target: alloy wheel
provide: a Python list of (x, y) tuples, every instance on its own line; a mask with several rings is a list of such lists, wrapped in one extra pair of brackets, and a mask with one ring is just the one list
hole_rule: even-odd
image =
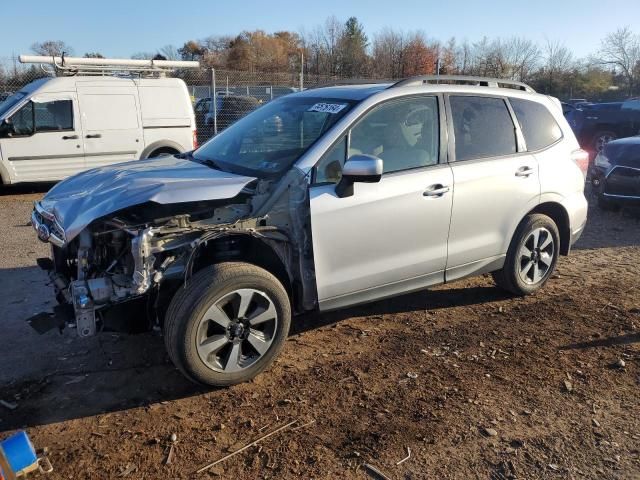
[(278, 316), (274, 303), (265, 292), (256, 289), (246, 288), (232, 291), (215, 301), (200, 319), (197, 329), (196, 346), (199, 357), (208, 368), (221, 373), (235, 373), (250, 367), (268, 351), (274, 340), (278, 325)]
[(528, 235), (520, 248), (518, 257), (519, 261), (518, 273), (522, 281), (527, 284), (532, 285), (536, 284), (544, 280), (552, 268), (555, 252), (555, 246), (553, 237), (550, 231), (545, 228), (541, 227), (533, 230)]

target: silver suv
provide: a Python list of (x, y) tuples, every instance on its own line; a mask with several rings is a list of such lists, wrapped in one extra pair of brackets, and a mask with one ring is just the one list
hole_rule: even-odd
[(59, 183), (35, 207), (31, 219), (40, 239), (52, 243), (52, 258), (38, 261), (50, 273), (60, 304), (51, 320), (73, 325), (80, 336), (89, 336), (126, 318), (140, 305), (149, 314), (147, 328), (161, 328), (171, 360), (189, 379), (209, 385), (230, 385), (253, 378), (273, 361), (287, 337), (293, 315), (314, 310), (326, 311), (396, 295), (490, 271), (499, 286), (517, 295), (528, 295), (545, 285), (560, 255), (567, 255), (586, 224), (587, 204), (583, 191), (588, 160), (563, 116), (560, 102), (520, 83), (473, 77), (417, 77), (394, 83), (312, 89), (277, 99), (254, 111), (192, 153), (128, 163), (91, 170)]

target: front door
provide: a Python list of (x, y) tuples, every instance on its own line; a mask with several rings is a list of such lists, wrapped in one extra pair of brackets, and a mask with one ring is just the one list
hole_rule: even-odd
[(56, 181), (84, 170), (84, 152), (78, 115), (77, 101), (75, 93), (43, 93), (35, 96), (9, 119), (9, 130), (0, 141), (2, 156), (10, 172), (12, 182)]
[(82, 118), (83, 139), (85, 151), (87, 169), (93, 168), (126, 161), (139, 159), (144, 147), (137, 88), (135, 85), (114, 85), (115, 82), (108, 82), (105, 86), (78, 82), (78, 95)]
[[(350, 133), (323, 156), (315, 167), (314, 184), (310, 189), (311, 220), (316, 280), (320, 309), (336, 308), (410, 291), (443, 281), (447, 254), (447, 243), (453, 188), (451, 168), (445, 163), (440, 163), (439, 101), (436, 96), (415, 96), (384, 103), (372, 110), (351, 129)], [(377, 156), (384, 161), (384, 173), (379, 183), (355, 183), (353, 196), (339, 198), (334, 189), (346, 156), (363, 153)]]

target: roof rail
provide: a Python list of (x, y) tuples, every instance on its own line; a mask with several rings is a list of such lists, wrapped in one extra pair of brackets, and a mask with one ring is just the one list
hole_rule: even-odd
[(393, 88), (411, 86), (416, 86), (433, 83), (437, 84), (442, 83), (448, 84), (452, 83), (461, 84), (469, 84), (479, 86), (483, 86), (495, 88), (508, 88), (515, 89), (531, 93), (536, 93), (535, 90), (525, 83), (506, 79), (502, 79), (472, 76), (452, 75), (420, 75), (401, 80), (388, 87)]
[(63, 56), (40, 56), (20, 55), (19, 59), (21, 63), (35, 63), (43, 65), (52, 65), (57, 73), (64, 75), (98, 75), (113, 74), (121, 72), (135, 72), (141, 74), (161, 74), (173, 71), (178, 68), (199, 68), (199, 62), (195, 61), (140, 60), (127, 59), (90, 58), (72, 57)]
[(323, 88), (327, 87), (344, 86), (351, 86), (375, 84), (386, 84), (393, 83), (393, 80), (389, 79), (376, 79), (358, 78), (353, 79), (334, 79), (311, 86), (307, 89)]

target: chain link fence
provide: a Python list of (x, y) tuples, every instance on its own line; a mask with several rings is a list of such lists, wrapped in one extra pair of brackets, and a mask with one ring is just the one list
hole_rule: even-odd
[[(305, 89), (312, 88), (331, 83), (354, 80), (321, 75), (304, 75), (300, 72), (248, 72), (209, 68), (177, 70), (166, 74), (183, 80), (187, 86), (193, 104), (198, 132), (198, 140), (200, 145), (258, 107), (279, 97)], [(34, 80), (55, 75), (50, 71), (35, 65), (22, 65), (14, 59), (0, 59), (0, 103)]]

